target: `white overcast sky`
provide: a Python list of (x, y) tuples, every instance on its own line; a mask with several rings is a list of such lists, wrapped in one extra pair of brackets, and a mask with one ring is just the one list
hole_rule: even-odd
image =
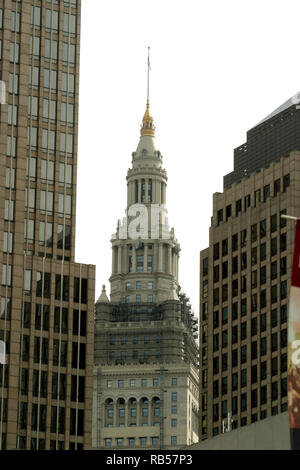
[(276, 108), (300, 90), (300, 46), (299, 33), (300, 1), (286, 0), (82, 0), (81, 59), (77, 203), (76, 261), (96, 265), (96, 298), (100, 295), (102, 283), (110, 291), (108, 279), (111, 273), (111, 252), (110, 237), (115, 230), (118, 218), (123, 217), (126, 204), (126, 174), (131, 162), (131, 153), (136, 150), (139, 138), (139, 130), (146, 103), (147, 47), (151, 46), (150, 104), (156, 127), (156, 144), (163, 156), (163, 163), (168, 173), (167, 204), (170, 222), (181, 245), (179, 281), (184, 291), (190, 296), (195, 312), (199, 312), (199, 263), (200, 251), (208, 246), (210, 219), (212, 212), (212, 194), (223, 190), (223, 176), (233, 170), (233, 149), (246, 141), (246, 132)]

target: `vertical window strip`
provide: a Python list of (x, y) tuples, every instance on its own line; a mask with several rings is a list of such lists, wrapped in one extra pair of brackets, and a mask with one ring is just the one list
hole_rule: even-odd
[[(80, 349), (81, 327), (81, 302), (82, 280), (82, 264), (80, 264), (79, 269), (80, 269), (79, 276), (79, 302), (78, 323), (78, 335), (77, 346), (78, 344), (77, 351), (77, 368), (76, 375), (77, 379), (76, 388), (76, 411), (75, 432), (75, 450), (77, 450), (78, 440), (78, 415), (79, 393), (79, 376), (80, 354)], [(84, 422), (83, 425), (84, 427)]]
[[(7, 335), (7, 306), (8, 292), (9, 260), (11, 256), (8, 251), (6, 261), (6, 274), (5, 297), (5, 302), (4, 335), (4, 342), (6, 345)], [(4, 377), (5, 371), (5, 367), (3, 366), (2, 376), (1, 397), (1, 401), (0, 428), (0, 450), (2, 450), (3, 425), (4, 409), (4, 384), (5, 382)], [(14, 126), (12, 121), (11, 132), (10, 153), (12, 156), (12, 143), (14, 135)], [(8, 217), (8, 244), (11, 232), (11, 217)], [(15, 110), (15, 88), (13, 85), (12, 104), (12, 109)], [(10, 183), (9, 192), (9, 212), (10, 208), (12, 199), (12, 186)], [(16, 65), (15, 56), (14, 54), (13, 73), (13, 83), (14, 83), (16, 72)], [(17, 34), (17, 28), (14, 28), (14, 47), (16, 52)], [(13, 159), (11, 156), (10, 163), (10, 173), (12, 173), (12, 165)], [(18, 7), (16, 1), (15, 10), (15, 18), (17, 18), (17, 11)], [(13, 279), (13, 272), (12, 277)]]
[[(24, 321), (25, 301), (24, 282), (25, 278), (26, 262), (26, 256), (28, 253), (28, 248), (29, 240), (28, 242), (29, 214), (29, 208), (30, 204), (27, 204), (26, 215), (26, 241), (23, 265), (23, 274), (22, 297), (22, 314), (21, 333), (20, 344), (21, 342), (20, 355), (20, 368), (19, 379), (18, 402), (18, 414), (17, 437), (17, 443), (16, 447), (19, 448), (20, 444), (20, 424), (21, 402), (21, 382), (22, 360), (23, 337), (24, 335)], [(28, 183), (27, 187), (28, 193), (28, 200), (29, 198), (30, 186), (31, 178), (30, 180), (32, 159), (31, 158), (32, 152), (31, 147), (32, 125), (32, 111), (30, 114), (29, 139), (29, 144), (28, 167)], [(10, 154), (12, 155), (13, 135), (13, 126), (12, 128), (12, 136), (10, 144), (11, 148)], [(32, 54), (31, 63), (31, 70), (33, 70), (34, 60), (34, 54)], [(32, 86), (31, 89), (30, 99), (32, 104), (33, 91)], [(16, 66), (14, 60), (14, 68), (13, 83), (15, 79), (15, 72)], [(33, 10), (36, 6), (36, 0), (33, 0)], [(35, 36), (35, 30), (33, 27), (33, 43)], [(13, 101), (15, 96), (15, 91), (13, 87)], [(37, 438), (37, 450), (39, 444)], [(17, 1), (16, 3), (16, 11), (17, 9)], [(16, 31), (15, 33), (15, 39), (16, 37)], [(16, 40), (15, 42), (15, 48), (16, 46)], [(39, 427), (39, 422), (37, 424)], [(17, 156), (17, 149), (16, 154)]]
[(35, 449), (39, 450), (39, 443), (40, 421), (40, 408), (41, 402), (40, 404), (41, 394), (41, 373), (43, 345), (43, 332), (44, 310), (44, 305), (45, 271), (45, 257), (43, 257), (42, 262), (42, 286), (41, 309), (41, 315), (40, 330), (39, 357), (39, 362), (38, 389), (38, 398), (37, 421), (37, 429), (36, 433), (37, 437), (37, 448)]

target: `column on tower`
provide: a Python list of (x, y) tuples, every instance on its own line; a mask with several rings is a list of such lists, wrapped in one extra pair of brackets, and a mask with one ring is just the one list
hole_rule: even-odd
[(136, 272), (136, 249), (134, 245), (132, 245), (132, 272)]
[(149, 180), (148, 178), (144, 180), (145, 182), (145, 201), (143, 202), (148, 203), (148, 193), (149, 195), (148, 188)]
[(120, 244), (117, 249), (118, 249), (118, 263), (117, 272), (119, 275), (122, 271), (122, 247)]
[(172, 274), (175, 278), (176, 276), (176, 254), (174, 251), (172, 254)]
[(144, 272), (147, 272), (147, 268), (148, 262), (147, 263), (148, 249), (148, 245), (146, 244), (144, 244)]
[(171, 274), (172, 274), (172, 246), (170, 245), (168, 245), (168, 273)]
[(162, 273), (163, 271), (163, 245), (160, 241), (158, 247), (158, 272)]

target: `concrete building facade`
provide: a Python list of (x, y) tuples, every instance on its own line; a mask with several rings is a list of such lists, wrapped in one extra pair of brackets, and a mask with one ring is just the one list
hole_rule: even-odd
[(180, 247), (173, 230), (169, 229), (165, 215), (167, 175), (162, 166), (162, 155), (155, 147), (153, 118), (147, 101), (138, 148), (132, 155), (132, 166), (127, 173), (127, 202), (126, 217), (118, 224), (117, 231), (112, 238), (112, 269), (110, 302), (104, 289), (96, 304), (94, 405), (93, 447), (98, 448), (171, 449), (198, 441), (198, 370), (197, 321), (191, 311), (189, 300), (181, 291), (178, 282), (178, 262)]
[[(213, 213), (208, 248), (201, 251), (200, 262), (200, 424), (201, 441), (222, 433), (222, 423), (231, 413), (233, 429), (245, 426), (287, 410), (287, 335), (288, 303), (294, 239), (294, 224), (281, 218), (282, 214), (300, 216), (300, 195), (299, 191), (300, 161), (299, 129), (296, 125), (300, 111), (295, 100), (290, 100), (248, 134), (262, 136), (256, 142), (252, 139), (243, 162), (235, 161), (235, 170), (224, 178), (224, 192), (213, 194)], [(281, 138), (282, 157), (279, 156), (273, 141), (273, 126), (278, 128)], [(260, 154), (262, 166), (257, 167)], [(246, 171), (241, 171), (244, 163)], [(291, 139), (294, 146), (291, 151)]]
[(0, 5), (0, 61), (1, 78), (6, 86), (5, 102), (0, 109), (0, 213), (1, 310), (0, 315), (0, 340), (6, 343), (5, 364), (0, 365), (0, 449), (86, 449), (91, 448), (94, 302), (95, 266), (75, 263), (75, 234), (79, 72), (81, 0), (48, 1), (34, 0), (12, 1), (1, 0)]

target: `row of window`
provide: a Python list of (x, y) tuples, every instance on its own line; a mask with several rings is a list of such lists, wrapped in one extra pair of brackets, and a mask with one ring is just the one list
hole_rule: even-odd
[[(136, 281), (135, 289), (138, 290), (142, 289), (142, 282), (140, 281)], [(153, 288), (153, 282), (147, 282), (147, 288), (148, 290), (152, 290)], [(126, 282), (125, 288), (127, 289), (125, 290), (131, 290), (131, 284), (130, 282)]]
[[(109, 338), (109, 344), (112, 345), (117, 344), (118, 342), (121, 344), (125, 344), (129, 343), (128, 338), (125, 336), (119, 336), (116, 342), (116, 337), (112, 335), (110, 335)], [(143, 337), (143, 341), (139, 336), (134, 336), (129, 338), (132, 339), (132, 344), (138, 344), (142, 341), (145, 344), (150, 344), (151, 337), (148, 335), (147, 335)], [(161, 339), (160, 335), (156, 335), (155, 340), (156, 343), (160, 343)]]
[[(254, 408), (267, 404), (267, 385), (265, 385), (260, 387), (260, 400), (258, 400), (258, 389), (251, 390), (251, 408)], [(231, 404), (231, 412), (233, 415), (238, 414), (238, 404), (240, 400), (240, 412), (247, 411), (247, 406), (248, 402), (247, 398), (247, 393), (242, 393), (240, 397), (236, 396), (232, 397)], [(213, 421), (218, 421), (220, 417), (224, 418), (227, 417), (228, 409), (228, 401), (224, 399), (221, 403), (217, 403), (213, 404)], [(271, 385), (271, 400), (274, 401), (278, 400), (279, 395), (278, 388), (278, 382), (273, 382)], [(287, 379), (282, 379), (281, 384), (281, 398), (282, 398), (287, 396)]]
[[(37, 271), (36, 276), (36, 296), (49, 299), (51, 291), (51, 273), (45, 272), (44, 273)], [(69, 283), (69, 276), (56, 274), (55, 277), (55, 299), (58, 300), (68, 301), (70, 288)], [(74, 291), (73, 300), (74, 302), (86, 304), (87, 303), (88, 285), (88, 279), (82, 278), (80, 283), (80, 278), (74, 277)], [(12, 286), (12, 265), (2, 264), (2, 285)], [(25, 293), (28, 294), (31, 292), (32, 276), (31, 270), (24, 270), (24, 278), (23, 285)]]
[[(148, 202), (152, 202), (152, 179), (149, 179), (147, 183), (147, 189), (148, 197), (146, 202), (146, 183), (145, 179), (140, 180), (142, 181), (135, 180), (135, 203), (141, 202), (143, 203)], [(140, 192), (139, 189), (139, 183), (140, 185)]]
[[(222, 277), (223, 280), (228, 278), (229, 274), (229, 262), (225, 260), (222, 264), (218, 264), (213, 267), (213, 283), (218, 283)], [(262, 284), (266, 283), (268, 266), (265, 265), (260, 267), (259, 274), (259, 283)], [(239, 272), (239, 261), (238, 256), (232, 257), (231, 268), (232, 277)], [(277, 278), (278, 266), (278, 259), (270, 263), (270, 271), (271, 279), (273, 280)], [(240, 254), (240, 271), (246, 270), (248, 265), (247, 261), (248, 259), (246, 251)], [(287, 239), (286, 234), (280, 235), (279, 243), (280, 253), (286, 251), (287, 245)], [(257, 247), (251, 248), (251, 266), (255, 266), (258, 261), (258, 251)], [(277, 238), (272, 238), (270, 245), (270, 250), (271, 258), (277, 254)], [(280, 260), (280, 275), (282, 276), (286, 274), (286, 257), (282, 257)], [(251, 276), (251, 287), (257, 287), (257, 275), (258, 271), (252, 269)], [(266, 261), (266, 243), (260, 245), (260, 261)], [(208, 283), (208, 280), (206, 278), (203, 282), (203, 294)]]
[[(261, 189), (256, 190), (252, 196), (252, 201), (253, 207), (257, 207), (260, 202), (266, 202), (271, 195), (271, 187), (269, 183)], [(280, 193), (282, 187), (282, 192), (286, 192), (287, 189), (290, 185), (290, 174), (285, 174), (282, 179), (282, 183), (280, 178), (273, 182), (273, 191), (272, 196), (276, 197), (278, 193)], [(244, 196), (244, 202), (241, 198), (235, 202), (235, 216), (238, 216), (242, 211), (246, 212), (249, 207), (251, 207), (251, 194)], [(225, 207), (224, 214), (223, 213), (223, 209), (218, 210), (217, 215), (217, 225), (224, 221), (226, 221), (233, 215), (232, 206), (231, 204)]]
[[(33, 359), (34, 363), (48, 364), (49, 360), (49, 339), (44, 337), (42, 338), (34, 336), (34, 355)], [(54, 339), (53, 342), (53, 353), (52, 357), (53, 365), (56, 366), (67, 367), (68, 351), (68, 341), (61, 341)], [(86, 344), (84, 343), (72, 342), (72, 351), (71, 358), (72, 368), (85, 369), (86, 357)], [(26, 335), (23, 335), (22, 342), (22, 348), (21, 352), (23, 361), (29, 361), (30, 336)]]
[[(220, 244), (220, 242), (213, 244), (213, 257), (214, 261), (219, 259), (222, 251), (222, 256), (226, 256), (229, 252), (228, 239), (224, 239)], [(268, 232), (269, 235), (269, 231), (267, 231), (267, 225), (266, 218), (259, 223), (259, 229), (260, 239), (265, 238)], [(251, 227), (251, 243), (255, 243), (258, 239), (258, 224), (253, 224)], [(239, 247), (238, 234), (233, 234), (231, 240), (231, 252), (237, 251)], [(242, 248), (247, 245), (247, 229), (243, 229), (240, 233), (240, 247)], [(271, 234), (277, 230), (277, 214), (271, 216), (270, 230)], [(204, 276), (208, 274), (208, 257), (203, 260), (203, 274)], [(280, 228), (284, 228), (286, 225), (286, 219), (280, 219)], [(287, 212), (283, 210), (280, 214)], [(287, 234), (282, 234), (280, 238), (285, 235)], [(264, 244), (261, 244), (262, 247)]]
[[(239, 384), (239, 377), (240, 379), (240, 388), (243, 388), (247, 386), (247, 369), (242, 369), (240, 373), (236, 372), (232, 374), (231, 379), (231, 391), (235, 391), (238, 390)], [(220, 393), (222, 397), (228, 393), (228, 377), (226, 376), (219, 380), (214, 380), (213, 385), (213, 398), (218, 398)], [(258, 369), (257, 365), (251, 366), (251, 385), (256, 384), (258, 380)], [(278, 373), (278, 358), (276, 357), (271, 359), (271, 374), (274, 378)], [(282, 389), (281, 396), (287, 396), (287, 384), (286, 379), (282, 379)], [(285, 357), (281, 359), (281, 368), (283, 373), (286, 372), (286, 353)], [(259, 369), (263, 375), (259, 379), (264, 380), (266, 372), (264, 369), (266, 367), (265, 365)], [(203, 408), (203, 400), (206, 396), (205, 393), (202, 397), (202, 410)]]
[[(150, 352), (149, 350), (137, 351), (133, 350), (131, 354), (132, 361), (133, 360), (139, 360), (141, 364), (142, 363), (147, 362), (150, 358), (151, 355), (154, 359), (154, 355), (156, 359), (160, 359), (161, 355), (161, 351), (159, 350), (153, 350)], [(120, 361), (121, 364), (125, 362), (127, 358), (128, 359), (130, 360), (130, 352), (126, 351), (117, 352), (115, 351), (109, 351), (108, 354), (108, 360), (110, 361), (114, 361), (117, 363)]]
[[(61, 72), (61, 92), (63, 96), (68, 96), (73, 97), (75, 94), (75, 75), (69, 72)], [(43, 85), (44, 89), (49, 92), (53, 93), (57, 93), (57, 87), (58, 81), (57, 70), (55, 70), (44, 68)], [(29, 87), (38, 90), (40, 83), (40, 68), (35, 65), (29, 68)], [(10, 73), (9, 89), (9, 93), (18, 94), (18, 75), (15, 75), (15, 83), (13, 80), (13, 75), (12, 78)]]
[[(131, 256), (129, 256), (129, 272), (144, 272), (144, 256), (142, 255), (138, 255), (136, 258), (136, 266), (133, 266), (133, 257)], [(147, 267), (146, 265), (147, 271), (148, 273), (153, 271), (152, 270), (153, 257), (152, 255), (148, 255), (147, 258)]]
[[(40, 205), (39, 207), (41, 214), (51, 216), (53, 216), (54, 212), (54, 191), (48, 191), (40, 190)], [(57, 211), (58, 217), (65, 217), (70, 220), (72, 212), (72, 196), (59, 193), (58, 196), (58, 213)], [(34, 212), (36, 207), (36, 189), (25, 189), (25, 208), (30, 212)], [(4, 220), (9, 221), (14, 221), (15, 211), (15, 200), (5, 200), (4, 215)], [(30, 223), (33, 224), (34, 220)], [(27, 236), (26, 238), (31, 238)]]
[[(34, 325), (35, 329), (47, 331), (49, 330), (50, 320), (50, 306), (46, 305), (36, 304), (35, 309)], [(58, 306), (54, 306), (54, 318), (53, 331), (57, 333), (68, 334), (68, 326), (69, 312), (67, 308), (61, 308)], [(80, 311), (75, 309), (73, 310), (72, 329), (72, 334), (75, 335), (86, 336), (87, 328), (87, 324), (86, 311)], [(23, 328), (30, 328), (31, 326), (32, 305), (28, 302), (24, 302), (24, 305), (22, 315), (22, 322)], [(2, 297), (1, 302), (0, 319), (6, 318), (7, 320), (11, 318), (11, 298)]]
[[(36, 431), (39, 427), (40, 432), (46, 432), (47, 416), (47, 406), (43, 404), (40, 405), (33, 403), (30, 408), (26, 402), (20, 402), (20, 430), (26, 430), (28, 424), (30, 424), (27, 418), (31, 415), (31, 429)], [(57, 427), (60, 434), (65, 434), (66, 424), (66, 410), (62, 407), (52, 406), (51, 409), (50, 433), (57, 433)], [(76, 435), (83, 436), (84, 428), (84, 410), (71, 408), (70, 413), (69, 429), (71, 435)], [(58, 417), (56, 416), (58, 411)]]
[[(221, 368), (222, 372), (227, 371), (228, 369), (228, 354), (224, 353), (221, 357), (217, 356), (213, 358), (213, 375), (219, 374), (220, 370), (220, 358), (221, 360)], [(267, 354), (267, 338), (265, 337), (260, 339), (260, 359)], [(239, 363), (238, 358), (238, 349), (233, 349), (231, 355), (231, 368), (237, 367)], [(285, 328), (282, 332), (280, 337), (281, 341), (280, 342), (282, 348), (287, 347), (287, 331)], [(266, 376), (267, 365), (266, 361), (261, 361), (261, 373), (260, 377), (262, 381)], [(286, 356), (284, 354), (281, 358), (281, 372), (286, 372), (287, 368), (286, 360)], [(243, 348), (240, 348), (241, 361), (246, 362), (245, 358), (247, 353), (247, 349)], [(277, 345), (278, 340), (278, 336), (274, 336), (273, 341), (273, 345), (276, 344)], [(273, 346), (273, 352), (277, 351), (277, 347)], [(257, 344), (254, 344), (253, 350), (257, 348)]]
[[(50, 222), (39, 222), (39, 246), (53, 247), (53, 224)], [(71, 226), (59, 224), (57, 226), (57, 248), (60, 249), (71, 250)], [(35, 221), (31, 219), (25, 219), (24, 234), (24, 241), (34, 245), (35, 235)], [(8, 247), (6, 249), (6, 243), (4, 239), (3, 246), (3, 252), (11, 252)], [(10, 242), (11, 244), (13, 241), (13, 234), (9, 234)]]
[[(266, 419), (268, 415), (267, 410), (261, 410), (260, 413), (260, 420)], [(213, 435), (215, 436), (222, 432), (222, 427), (214, 427), (213, 430)], [(251, 416), (251, 423), (254, 423), (258, 421), (258, 413), (253, 413)], [(240, 426), (242, 427), (247, 425), (247, 417), (244, 417), (240, 418)], [(273, 416), (278, 414), (278, 406), (273, 406), (271, 409), (271, 415)], [(287, 403), (282, 403), (280, 408), (280, 412), (284, 412), (287, 411), (288, 407)], [(238, 425), (238, 420), (234, 420), (232, 423), (232, 429), (237, 429)], [(202, 432), (204, 435), (207, 431), (207, 430), (206, 426), (202, 427)]]
[[(59, 27), (59, 11), (55, 10), (45, 9), (45, 28), (46, 32), (51, 32), (58, 35)], [(63, 13), (63, 23), (62, 27), (63, 35), (69, 35), (72, 37), (76, 37), (76, 15), (71, 14), (67, 13)], [(31, 27), (36, 30), (40, 30), (41, 26), (41, 7), (35, 6), (31, 6)], [(20, 13), (17, 13), (18, 25), (20, 22)], [(13, 15), (12, 17), (12, 25), (13, 23)], [(16, 32), (20, 32), (19, 28)], [(12, 31), (16, 31), (13, 28)]]
[[(158, 446), (159, 444), (159, 437), (153, 437), (149, 438), (145, 437), (136, 438), (132, 437), (127, 438), (127, 440), (124, 438), (116, 438), (114, 441), (117, 447), (121, 447), (127, 444), (128, 447), (135, 447), (139, 444), (142, 447), (149, 445), (150, 441), (152, 446)], [(112, 438), (106, 438), (105, 441), (105, 447), (109, 448), (112, 446), (113, 440)], [(171, 436), (171, 442), (170, 440), (171, 445), (176, 445), (177, 443), (177, 436)], [(149, 439), (149, 444), (148, 442)]]
[[(152, 303), (153, 301), (153, 296), (154, 295), (150, 294), (146, 296), (143, 296), (143, 301), (145, 302)], [(142, 296), (139, 294), (138, 293), (135, 297), (135, 303), (139, 303), (142, 302)], [(133, 301), (131, 296), (125, 296), (125, 303), (129, 303)]]
[[(54, 124), (56, 122), (57, 108), (57, 103), (55, 100), (51, 100), (43, 98), (42, 103), (42, 115), (44, 123), (49, 121)], [(61, 114), (60, 121), (62, 125), (67, 125), (73, 127), (74, 123), (74, 104), (70, 103), (61, 102)], [(39, 115), (39, 98), (35, 96), (29, 96), (28, 101), (28, 119), (32, 118), (33, 120), (37, 120)], [(9, 104), (8, 107), (8, 124), (16, 125), (17, 119), (17, 107)], [(14, 119), (12, 119), (12, 114), (13, 116)]]
[[(270, 294), (270, 299), (271, 304), (276, 303), (278, 299), (283, 300), (287, 298), (287, 281), (281, 281), (278, 285), (276, 284), (271, 286), (267, 289), (261, 290), (259, 294), (255, 293), (251, 295), (251, 312), (257, 311), (258, 307), (258, 297), (260, 300), (260, 308), (262, 309), (266, 307), (268, 302), (267, 295), (267, 290)], [(247, 292), (247, 279), (246, 275), (241, 277), (240, 282), (240, 292), (239, 289), (239, 280), (237, 279), (232, 281), (232, 298), (239, 296), (239, 292), (242, 294)], [(222, 296), (220, 299), (220, 288), (215, 288), (213, 291), (213, 305), (216, 306), (221, 302), (225, 302), (229, 299), (228, 290), (228, 285), (226, 284), (222, 286), (221, 292)]]
[[(278, 346), (278, 332), (271, 333), (271, 351), (273, 352), (277, 350)], [(287, 329), (280, 330), (280, 347), (286, 347), (287, 343)], [(240, 326), (240, 341), (244, 341), (247, 337), (247, 323), (243, 322)], [(217, 333), (213, 335), (213, 351), (219, 351), (220, 343), (219, 339), (221, 334)], [(221, 338), (222, 338), (221, 345), (222, 348), (228, 348), (228, 330), (222, 331)], [(234, 326), (232, 329), (232, 333), (231, 340), (230, 344), (234, 344), (238, 342), (238, 327)], [(266, 346), (267, 338), (263, 337), (260, 341), (261, 341), (260, 354), (265, 356), (266, 352)], [(251, 356), (253, 360), (257, 357), (257, 343), (256, 341), (252, 343), (252, 354)], [(242, 347), (245, 352), (245, 360), (246, 358), (247, 344)]]
[[(142, 388), (150, 386), (148, 380), (149, 379), (141, 379), (140, 383), (137, 379), (129, 379), (129, 387), (139, 387), (141, 386)], [(126, 385), (124, 379), (119, 379), (117, 383), (118, 383), (118, 388), (122, 388)], [(159, 379), (157, 378), (153, 378), (152, 381), (152, 386), (154, 387), (158, 387), (159, 385)], [(114, 380), (107, 380), (107, 388), (112, 388), (114, 384)], [(177, 378), (172, 378), (171, 381), (171, 385), (173, 386), (177, 386), (178, 382)], [(172, 401), (177, 401), (177, 392), (172, 392)], [(166, 382), (165, 385), (166, 387)]]
[[(22, 368), (21, 373), (21, 395), (27, 395), (31, 390), (33, 398), (39, 396), (42, 398), (47, 398), (48, 372), (46, 371), (33, 370), (32, 381), (31, 387), (29, 387), (29, 372), (27, 368)], [(67, 375), (62, 373), (52, 373), (51, 394), (52, 399), (56, 399), (65, 400), (67, 396)], [(78, 401), (83, 403), (85, 399), (85, 377), (81, 376), (71, 375), (71, 401)]]

